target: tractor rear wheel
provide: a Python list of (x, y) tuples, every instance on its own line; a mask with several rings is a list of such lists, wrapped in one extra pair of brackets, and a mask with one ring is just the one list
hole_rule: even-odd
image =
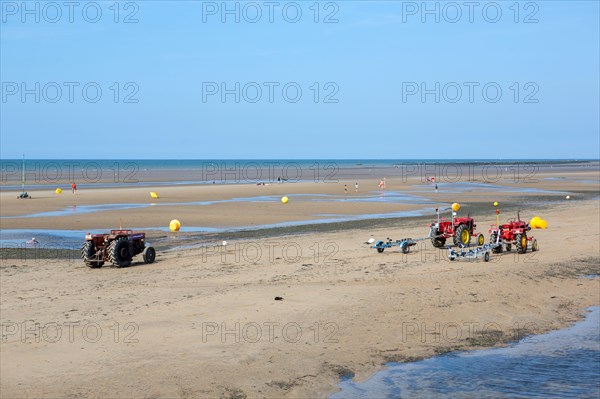
[(527, 237), (525, 233), (521, 234), (517, 234), (515, 238), (516, 242), (516, 249), (518, 253), (526, 253), (527, 249)]
[(442, 248), (445, 244), (446, 240), (445, 237), (442, 236), (438, 237), (440, 234), (439, 230), (435, 230), (433, 233), (433, 237), (431, 239), (432, 245), (437, 248)]
[(143, 259), (146, 264), (150, 264), (153, 263), (156, 257), (156, 253), (154, 248), (150, 246), (149, 247), (145, 247), (142, 253), (143, 255)]
[(91, 241), (86, 241), (83, 246), (81, 250), (81, 254), (84, 262), (88, 267), (93, 268), (100, 268), (105, 262), (101, 260), (95, 260), (96, 251), (95, 247)]
[[(490, 240), (489, 243), (492, 244), (496, 244), (497, 242), (498, 237), (496, 233), (492, 233), (490, 236)], [(498, 247), (492, 249), (493, 252), (496, 253), (501, 253), (502, 251), (502, 246), (500, 245), (498, 245)]]
[(121, 238), (116, 240), (115, 240), (109, 245), (108, 250), (109, 259), (112, 264), (118, 267), (126, 267), (130, 265), (132, 260), (132, 255), (128, 238)]
[(467, 226), (463, 224), (457, 227), (453, 238), (455, 246), (456, 245), (462, 244), (467, 246), (470, 242), (471, 238), (471, 234)]

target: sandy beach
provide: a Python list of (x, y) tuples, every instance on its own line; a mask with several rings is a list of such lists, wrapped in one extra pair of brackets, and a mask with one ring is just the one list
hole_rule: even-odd
[[(332, 183), (301, 182), (260, 186), (248, 184), (82, 189), (75, 194), (31, 189), (32, 200), (17, 200), (15, 191), (1, 191), (1, 229), (101, 230), (122, 226), (166, 228), (173, 217), (181, 220), (185, 229), (179, 233), (154, 230), (148, 234), (161, 243), (157, 261), (149, 266), (138, 260), (129, 268), (88, 269), (79, 258), (14, 257), (3, 248), (0, 273), (0, 306), (2, 327), (0, 392), (2, 397), (253, 398), (315, 398), (334, 393), (341, 376), (364, 380), (389, 362), (409, 361), (461, 349), (491, 347), (569, 325), (580, 318), (585, 307), (600, 305), (600, 278), (580, 278), (600, 274), (598, 170), (539, 173), (535, 182), (497, 181), (495, 187), (441, 183), (438, 192), (418, 178), (388, 177), (385, 193), (377, 190), (377, 179), (354, 176)], [(539, 252), (494, 254), (490, 262), (449, 262), (445, 250), (434, 249), (428, 240), (421, 241), (406, 255), (394, 249), (379, 254), (365, 242), (370, 238), (426, 237), (434, 208), (461, 202), (460, 215), (472, 214), (487, 243), (489, 225), (495, 223), (494, 201), (500, 202), (501, 221), (515, 217), (518, 209), (524, 221), (538, 215), (549, 221), (549, 229), (530, 231), (540, 244)], [(230, 239), (225, 247), (198, 234), (182, 242), (173, 238), (186, 236), (185, 226), (200, 226), (224, 229), (363, 215), (383, 215), (407, 211), (423, 211), (420, 217), (390, 217), (383, 226), (378, 216), (360, 223), (347, 222), (332, 230), (313, 224), (301, 232), (294, 230)], [(115, 209), (87, 211), (89, 206), (113, 204)], [(149, 191), (159, 191), (159, 200), (150, 199)], [(288, 205), (278, 202), (282, 195), (291, 197)], [(393, 200), (394, 195), (407, 195), (407, 200)], [(127, 203), (138, 207), (120, 208)]]

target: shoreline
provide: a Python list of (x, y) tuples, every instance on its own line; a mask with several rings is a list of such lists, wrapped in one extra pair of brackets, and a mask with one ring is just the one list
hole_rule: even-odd
[[(98, 186), (103, 188), (126, 187), (179, 184), (186, 185), (191, 184), (212, 185), (213, 181), (218, 184), (256, 184), (261, 182), (277, 184), (279, 177), (288, 183), (315, 182), (329, 183), (347, 179), (374, 179), (419, 176), (423, 182), (427, 176), (436, 176), (439, 181), (454, 182), (457, 172), (464, 181), (476, 181), (504, 174), (510, 178), (515, 174), (530, 177), (545, 173), (568, 173), (597, 172), (600, 167), (600, 161), (594, 159), (582, 160), (417, 160), (410, 161), (394, 160), (195, 160), (170, 161), (166, 160), (29, 160), (30, 165), (26, 167), (26, 188), (30, 190), (47, 189), (70, 185), (74, 180), (82, 188), (92, 189)], [(0, 162), (1, 178), (0, 191), (20, 191), (22, 176), (22, 160), (7, 160)], [(177, 166), (163, 167), (169, 163)]]

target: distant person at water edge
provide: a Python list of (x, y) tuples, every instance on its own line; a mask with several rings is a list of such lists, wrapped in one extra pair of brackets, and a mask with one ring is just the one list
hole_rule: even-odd
[(348, 188), (346, 183), (344, 186), (344, 191), (346, 195), (348, 192)]
[(76, 183), (74, 181), (71, 186), (72, 188), (72, 192), (74, 195), (77, 189)]
[(358, 188), (359, 188), (358, 182), (356, 182), (355, 185), (355, 192), (358, 192)]

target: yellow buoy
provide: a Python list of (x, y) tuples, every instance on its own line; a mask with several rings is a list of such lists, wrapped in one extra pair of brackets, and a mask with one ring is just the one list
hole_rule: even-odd
[(169, 225), (169, 229), (174, 232), (176, 232), (180, 230), (181, 224), (179, 220), (175, 219), (174, 219), (170, 221)]
[(285, 204), (288, 203), (289, 200), (287, 196), (285, 196), (281, 198), (281, 202)]
[(56, 194), (60, 194), (62, 193), (62, 189), (60, 188), (56, 188), (55, 192)]
[(538, 222), (538, 228), (543, 229), (547, 229), (548, 226), (548, 222), (546, 220), (542, 219)]
[(498, 202), (494, 202), (493, 205), (494, 206), (496, 207), (500, 204)]
[(159, 198), (158, 194), (155, 192), (150, 192), (151, 199), (152, 198)]
[(535, 216), (531, 219), (530, 223), (530, 227), (533, 228), (538, 228), (539, 224), (542, 219), (540, 217), (536, 216)]
[(452, 210), (456, 212), (460, 209), (460, 204), (458, 203), (453, 203), (452, 206)]

